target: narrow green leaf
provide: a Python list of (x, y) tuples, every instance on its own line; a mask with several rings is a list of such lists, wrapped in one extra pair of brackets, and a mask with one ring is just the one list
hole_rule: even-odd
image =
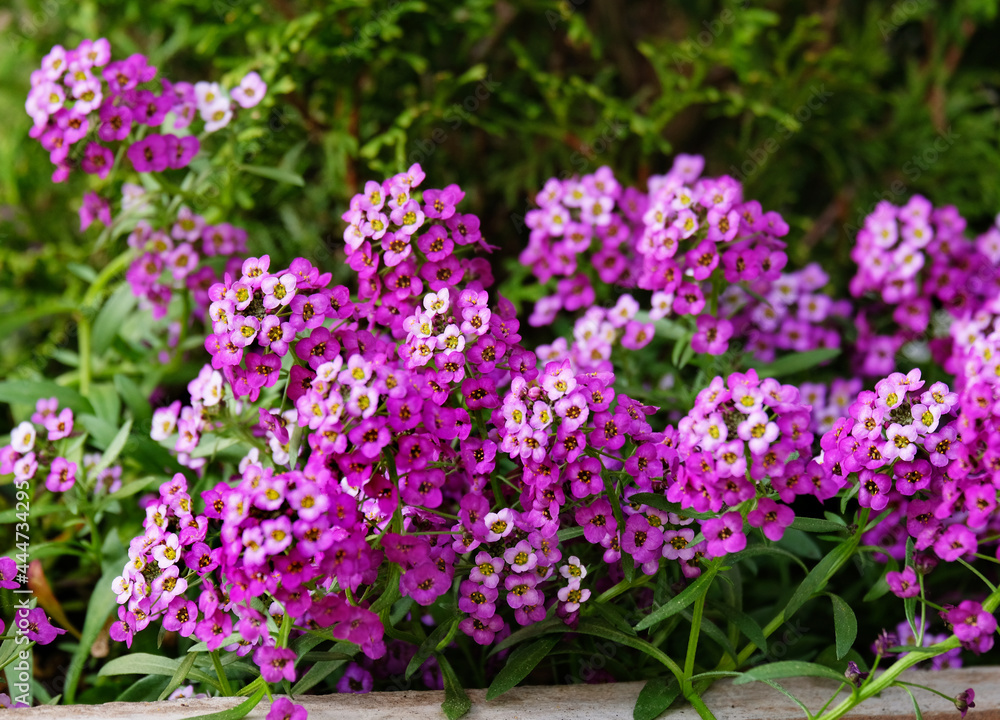
[(183, 683), (192, 669), (199, 656), (199, 653), (189, 653), (178, 666), (176, 671), (165, 688), (158, 697), (158, 700), (163, 701), (176, 689)]
[(665, 512), (671, 512), (681, 516), (699, 519), (710, 519), (716, 516), (708, 512), (697, 512), (690, 509), (683, 509), (679, 503), (673, 503), (667, 500), (665, 496), (655, 493), (640, 492), (630, 496), (630, 502), (637, 502)]
[(722, 609), (727, 619), (734, 623), (747, 638), (759, 649), (765, 653), (767, 650), (767, 641), (762, 629), (758, 623), (751, 617), (743, 612), (731, 607), (725, 607)]
[(524, 627), (514, 632), (499, 643), (495, 645), (489, 654), (492, 655), (527, 640), (552, 632), (560, 632), (561, 628), (565, 627), (565, 623), (559, 618), (550, 618), (540, 622)]
[(266, 686), (261, 686), (251, 696), (235, 707), (231, 709), (218, 712), (200, 715), (187, 719), (189, 720), (241, 720), (253, 710), (259, 703), (264, 696), (266, 690)]
[(833, 608), (837, 654), (838, 659), (843, 658), (852, 647), (857, 637), (858, 629), (856, 615), (847, 602), (837, 595), (830, 593)]
[(86, 661), (89, 657), (91, 648), (110, 614), (116, 609), (115, 594), (111, 589), (114, 579), (120, 572), (120, 564), (117, 571), (106, 569), (100, 579), (94, 587), (88, 604), (83, 626), (81, 630), (81, 639), (74, 652), (67, 670), (65, 687), (63, 692), (66, 704), (74, 704), (76, 691)]
[(840, 532), (847, 529), (844, 524), (821, 519), (805, 517), (796, 517), (790, 527), (806, 532), (811, 533)]
[(548, 654), (551, 650), (561, 639), (557, 636), (548, 636), (527, 645), (522, 645), (511, 653), (504, 668), (499, 672), (487, 690), (486, 699), (490, 701), (514, 687), (530, 673)]
[(125, 447), (128, 441), (133, 421), (130, 417), (120, 429), (103, 454), (93, 471), (95, 475), (113, 464)]
[(94, 321), (92, 332), (92, 355), (99, 357), (104, 355), (110, 347), (112, 342), (119, 332), (125, 320), (132, 312), (137, 302), (137, 299), (128, 283), (124, 283), (115, 290), (104, 304)]
[(635, 625), (635, 631), (642, 631), (663, 620), (679, 612), (695, 601), (713, 580), (717, 571), (717, 566), (713, 565), (691, 584), (680, 593)]
[(910, 696), (914, 710), (915, 720), (923, 720), (923, 715), (915, 696), (907, 686), (898, 684), (894, 684), (895, 687), (901, 687)]
[(797, 563), (804, 571), (808, 572), (808, 568), (801, 559), (789, 551), (775, 545), (770, 544), (766, 545), (753, 545), (743, 550), (726, 557), (727, 564), (733, 565), (744, 560), (762, 556), (771, 556), (787, 558)]
[(657, 677), (651, 679), (645, 684), (640, 692), (633, 710), (633, 720), (654, 720), (662, 713), (667, 710), (670, 706), (680, 695), (680, 687), (676, 679), (672, 677)]
[(412, 676), (434, 652), (437, 648), (438, 644), (451, 632), (452, 627), (459, 622), (459, 618), (455, 617), (452, 621), (439, 624), (424, 641), (419, 647), (417, 651), (411, 659), (405, 671), (405, 679), (409, 680)]
[(56, 397), (59, 402), (60, 407), (70, 407), (76, 414), (85, 413), (93, 413), (94, 409), (90, 402), (76, 391), (49, 381), (36, 381), (19, 380), (0, 382), (0, 402), (34, 406), (38, 399)]
[(799, 661), (784, 661), (759, 666), (743, 673), (738, 677), (734, 678), (733, 684), (744, 684), (755, 681), (772, 680), (791, 677), (820, 677), (846, 683), (846, 678), (840, 673), (824, 665)]
[(298, 695), (306, 692), (312, 688), (338, 669), (345, 664), (346, 660), (331, 660), (333, 661), (320, 662), (313, 665), (298, 681), (291, 689), (291, 695)]
[(445, 693), (445, 698), (441, 706), (448, 720), (457, 720), (466, 714), (471, 707), (471, 702), (450, 664), (442, 654), (435, 653), (442, 675)]
[(262, 177), (276, 181), (291, 184), (301, 187), (305, 187), (305, 182), (301, 175), (280, 168), (248, 165), (241, 165), (240, 170)]
[(852, 543), (843, 543), (832, 550), (820, 561), (800, 584), (784, 609), (784, 617), (786, 621), (806, 602), (823, 589), (830, 579), (851, 556), (855, 549)]
[(114, 385), (119, 394), (135, 420), (140, 422), (148, 420), (152, 417), (152, 408), (146, 395), (132, 378), (118, 373), (114, 378)]

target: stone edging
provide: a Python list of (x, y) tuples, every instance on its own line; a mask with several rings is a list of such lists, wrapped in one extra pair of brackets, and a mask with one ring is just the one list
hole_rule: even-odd
[[(634, 703), (643, 683), (632, 682), (602, 685), (581, 685), (517, 688), (487, 703), (484, 690), (469, 690), (472, 706), (467, 720), (631, 720)], [(308, 709), (310, 720), (443, 720), (441, 691), (406, 691), (352, 695), (302, 696), (298, 701)], [(215, 698), (154, 703), (111, 703), (97, 706), (41, 707), (17, 711), (17, 717), (28, 719), (181, 720), (234, 707), (240, 698)], [(759, 682), (735, 686), (724, 680), (713, 686), (703, 699), (720, 720), (801, 720), (803, 712), (781, 693)], [(910, 671), (904, 675), (907, 681), (926, 685), (953, 696), (971, 686), (976, 692), (976, 708), (970, 710), (966, 720), (1000, 720), (1000, 667), (940, 671)], [(846, 716), (850, 720), (901, 720), (914, 717), (911, 700), (903, 690), (893, 687)], [(820, 679), (800, 678), (780, 682), (814, 712), (825, 703), (832, 691), (832, 682)], [(959, 720), (956, 707), (939, 696), (914, 688), (925, 720)], [(698, 720), (698, 714), (689, 706), (681, 705), (662, 716), (671, 720)], [(248, 720), (264, 720), (269, 706), (266, 700), (247, 716)]]

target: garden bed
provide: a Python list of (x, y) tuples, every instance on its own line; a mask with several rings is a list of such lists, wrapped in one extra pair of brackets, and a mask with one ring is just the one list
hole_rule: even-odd
[[(633, 706), (644, 683), (628, 683), (517, 688), (487, 703), (484, 690), (468, 690), (473, 705), (467, 717), (471, 720), (587, 720), (632, 719)], [(308, 710), (310, 720), (378, 720), (404, 717), (408, 720), (437, 720), (444, 717), (441, 708), (444, 691), (407, 691), (298, 697), (298, 701)], [(34, 718), (100, 718), (110, 720), (180, 720), (236, 707), (238, 698), (213, 698), (197, 700), (180, 700), (155, 703), (110, 703), (96, 706), (40, 707), (19, 711), (19, 716)], [(804, 717), (801, 709), (776, 690), (760, 683), (736, 686), (723, 680), (706, 693), (703, 699), (718, 717), (730, 720), (790, 720)], [(968, 711), (969, 720), (1000, 720), (1000, 667), (936, 671), (911, 671), (905, 675), (906, 681), (926, 685), (951, 696), (971, 686), (976, 691), (976, 708)], [(872, 719), (889, 720), (915, 717), (911, 700), (902, 688), (891, 688), (844, 717), (854, 720)], [(781, 682), (783, 686), (815, 712), (827, 701), (833, 686), (829, 681), (812, 678), (796, 678)], [(955, 720), (959, 715), (954, 705), (936, 695), (915, 689), (925, 720)], [(691, 706), (679, 706), (662, 716), (678, 720), (694, 720), (699, 716)], [(271, 704), (264, 701), (246, 717), (250, 720), (263, 720)]]

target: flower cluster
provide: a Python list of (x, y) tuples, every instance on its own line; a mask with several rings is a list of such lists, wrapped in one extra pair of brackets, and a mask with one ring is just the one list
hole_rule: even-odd
[[(790, 510), (766, 496), (774, 493), (785, 503), (790, 503), (796, 495), (812, 494), (822, 500), (832, 497), (840, 486), (819, 481), (811, 454), (813, 438), (809, 405), (802, 403), (798, 389), (769, 378), (761, 380), (753, 369), (745, 373), (734, 373), (727, 378), (717, 377), (697, 396), (694, 407), (678, 424), (677, 448), (681, 459), (675, 482), (667, 490), (667, 498), (697, 511), (718, 513), (724, 506), (735, 507), (760, 495), (757, 510), (746, 516), (752, 526), (761, 528), (770, 539), (779, 539), (794, 517)], [(725, 551), (732, 552), (732, 546), (744, 542), (741, 515), (732, 511), (726, 515), (733, 539)], [(712, 555), (723, 554), (721, 544), (709, 545)], [(722, 528), (711, 525), (713, 533)]]
[[(149, 64), (145, 55), (135, 54), (124, 60), (112, 61), (110, 42), (103, 38), (94, 41), (85, 40), (72, 51), (57, 45), (43, 58), (41, 68), (32, 73), (30, 90), (24, 107), (33, 121), (31, 137), (39, 139), (56, 168), (52, 180), (61, 183), (77, 163), (84, 172), (106, 178), (114, 165), (113, 143), (129, 140), (134, 127), (157, 128), (168, 122), (173, 131), (184, 131), (198, 115), (203, 120), (205, 132), (210, 133), (226, 126), (232, 120), (234, 103), (248, 109), (258, 104), (266, 93), (266, 86), (257, 73), (251, 71), (229, 95), (216, 83), (174, 83), (162, 78), (156, 84), (157, 69)], [(138, 172), (155, 172), (186, 167), (200, 149), (199, 139), (191, 134), (151, 133), (139, 138), (145, 130), (138, 130), (126, 153)], [(82, 151), (71, 157), (72, 146), (85, 143)]]
[[(647, 194), (632, 188), (623, 190), (606, 166), (587, 176), (566, 180), (550, 179), (536, 199), (540, 207), (527, 213), (525, 221), (531, 230), (528, 245), (521, 255), (521, 263), (529, 265), (541, 283), (562, 275), (556, 294), (540, 299), (531, 318), (532, 325), (548, 325), (560, 310), (576, 311), (595, 304), (594, 281), (652, 291), (650, 318), (655, 320), (670, 315), (698, 316), (694, 351), (716, 355), (725, 352), (734, 329), (730, 321), (705, 312), (720, 283), (744, 283), (756, 292), (766, 292), (787, 262), (781, 239), (789, 229), (777, 212), (763, 212), (758, 202), (743, 200), (741, 184), (730, 177), (702, 178), (704, 158), (679, 154), (669, 174), (649, 178)], [(646, 332), (629, 319), (632, 335)]]
[[(906, 342), (929, 335), (934, 312), (941, 308), (955, 318), (967, 317), (995, 296), (1000, 288), (1000, 235), (995, 228), (973, 242), (964, 236), (966, 221), (952, 205), (935, 209), (927, 198), (915, 194), (902, 208), (883, 200), (866, 219), (850, 254), (859, 267), (849, 286), (853, 297), (873, 296), (878, 299), (857, 312), (856, 321), (859, 331), (856, 353), (858, 373), (870, 377), (885, 376), (895, 368), (894, 355)], [(943, 363), (947, 355), (937, 357)]]
[[(829, 277), (816, 262), (802, 269), (791, 273), (782, 273), (774, 282), (766, 294), (753, 297), (738, 285), (730, 285), (720, 297), (720, 314), (731, 316), (735, 335), (743, 339), (747, 350), (758, 360), (765, 363), (773, 361), (780, 350), (802, 352), (823, 348), (839, 348), (841, 344), (841, 327), (851, 316), (850, 301), (836, 300), (821, 290), (829, 283)], [(696, 347), (696, 351), (705, 352)]]
[[(218, 280), (214, 270), (201, 260), (214, 256), (229, 257), (246, 251), (247, 231), (227, 223), (207, 224), (203, 216), (194, 213), (185, 206), (180, 206), (172, 226), (154, 229), (148, 221), (141, 219), (128, 237), (128, 244), (139, 253), (125, 274), (134, 295), (139, 298), (142, 305), (151, 308), (154, 319), (164, 318), (174, 293), (185, 289), (190, 290), (195, 304), (195, 314), (202, 317), (210, 305), (210, 289)], [(240, 263), (231, 258), (229, 269), (235, 272)], [(140, 195), (132, 198), (139, 202)]]
[[(57, 445), (58, 441), (68, 438), (74, 431), (74, 414), (70, 408), (65, 407), (60, 410), (58, 398), (39, 399), (30, 421), (21, 422), (11, 433), (10, 444), (0, 448), (0, 475), (14, 474), (15, 483), (19, 486), (35, 478), (40, 468), (45, 477), (45, 487), (52, 492), (64, 492), (73, 487), (77, 480), (78, 465), (59, 454), (62, 444)], [(40, 427), (45, 433), (43, 438), (39, 433)]]

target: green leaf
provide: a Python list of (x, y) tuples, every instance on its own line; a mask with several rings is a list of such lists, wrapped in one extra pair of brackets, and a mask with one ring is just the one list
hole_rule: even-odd
[(218, 712), (195, 716), (187, 720), (240, 720), (250, 713), (259, 703), (264, 696), (267, 687), (262, 685), (251, 696), (235, 707), (231, 709)]
[(489, 654), (492, 655), (521, 642), (552, 632), (561, 632), (565, 624), (560, 618), (550, 618), (540, 622), (524, 627), (514, 632), (493, 647)]
[[(346, 661), (342, 659), (319, 662), (312, 666), (291, 689), (291, 694), (296, 695), (308, 691), (343, 665)], [(337, 642), (332, 646), (331, 650), (353, 657), (361, 650), (357, 645), (347, 642)]]
[(805, 517), (796, 517), (790, 527), (804, 532), (813, 533), (840, 532), (847, 529), (844, 524), (821, 519)]
[(110, 383), (96, 383), (91, 386), (89, 398), (95, 410), (95, 414), (105, 422), (117, 429), (121, 408), (121, 399), (115, 387)]
[(460, 620), (457, 616), (452, 621), (439, 624), (424, 641), (419, 647), (417, 651), (411, 659), (405, 671), (405, 679), (409, 680), (412, 676), (437, 649), (438, 644), (448, 636), (453, 628)]
[(36, 381), (19, 380), (0, 382), (0, 402), (33, 406), (42, 398), (56, 397), (61, 407), (70, 407), (75, 414), (86, 413), (93, 413), (94, 409), (90, 402), (76, 391), (50, 381)]
[(135, 420), (140, 422), (150, 420), (152, 416), (152, 408), (146, 395), (135, 381), (126, 375), (116, 374), (114, 378), (114, 385), (119, 394)]
[(857, 620), (854, 612), (847, 602), (837, 595), (829, 593), (833, 606), (837, 655), (838, 660), (843, 658), (852, 647), (857, 637), (858, 631)]
[(837, 348), (821, 348), (804, 352), (789, 354), (769, 364), (761, 364), (750, 358), (746, 360), (747, 365), (756, 369), (761, 378), (774, 378), (801, 372), (812, 368), (841, 354), (841, 350)]
[(909, 688), (904, 685), (894, 685), (900, 687), (910, 696), (914, 710), (915, 720), (923, 720), (923, 716), (917, 700), (912, 692)]
[(649, 679), (640, 692), (633, 710), (633, 720), (654, 720), (662, 713), (667, 710), (680, 694), (680, 687), (676, 679), (672, 677), (658, 677)]
[(786, 621), (806, 602), (823, 589), (830, 579), (853, 554), (855, 549), (853, 543), (845, 542), (832, 550), (820, 561), (800, 584), (784, 609), (784, 617)]
[[(178, 668), (185, 662), (185, 658), (169, 658), (148, 653), (132, 653), (107, 662), (98, 672), (98, 676), (128, 675), (132, 674), (155, 675), (164, 675), (172, 678), (178, 672)], [(219, 685), (217, 679), (200, 670), (191, 669), (186, 675), (191, 678), (208, 684), (218, 689)]]
[(672, 599), (644, 618), (635, 626), (635, 631), (642, 631), (662, 621), (679, 612), (694, 602), (713, 580), (717, 571), (718, 565), (713, 565), (690, 585)]
[(461, 685), (453, 669), (444, 656), (439, 653), (435, 653), (442, 675), (445, 693), (445, 698), (441, 706), (448, 720), (457, 720), (466, 714), (471, 709), (471, 702), (467, 694)]
[(707, 512), (699, 512), (689, 509), (683, 509), (679, 503), (673, 503), (667, 500), (663, 495), (655, 493), (640, 492), (630, 496), (629, 501), (644, 504), (659, 510), (666, 512), (671, 512), (681, 516), (699, 519), (712, 519), (717, 515)]
[(759, 649), (765, 653), (767, 650), (767, 641), (762, 629), (758, 623), (749, 615), (730, 606), (725, 606), (720, 608), (727, 620), (733, 622), (747, 638)]
[(189, 653), (178, 666), (176, 671), (170, 680), (168, 684), (161, 693), (158, 698), (159, 701), (163, 701), (176, 689), (183, 683), (192, 669), (199, 656), (199, 653)]
[(787, 558), (797, 563), (804, 571), (808, 572), (808, 568), (802, 560), (792, 553), (782, 548), (775, 545), (767, 544), (769, 545), (754, 545), (726, 557), (727, 564), (733, 565), (744, 560), (762, 556), (771, 556)]
[(121, 453), (127, 443), (133, 422), (130, 417), (119, 430), (102, 455), (100, 460), (92, 471), (94, 475), (111, 466)]
[(238, 169), (252, 174), (279, 182), (287, 183), (301, 187), (305, 187), (305, 182), (301, 175), (279, 168), (248, 165), (240, 165)]
[(514, 687), (530, 673), (548, 654), (561, 638), (557, 636), (549, 636), (536, 641), (530, 644), (521, 646), (511, 653), (504, 668), (499, 672), (487, 690), (486, 699), (491, 700), (501, 695)]
[(734, 678), (733, 684), (744, 684), (755, 681), (772, 680), (791, 677), (820, 677), (846, 683), (846, 678), (840, 673), (824, 665), (799, 661), (784, 661), (759, 666), (743, 673), (738, 677)]
[(121, 562), (115, 566), (109, 566), (94, 587), (88, 604), (83, 626), (81, 630), (81, 638), (74, 652), (67, 670), (65, 687), (63, 692), (66, 704), (73, 704), (78, 683), (91, 649), (110, 614), (116, 609), (115, 594), (111, 589), (114, 578), (121, 573)]
[(126, 319), (132, 312), (137, 302), (137, 298), (132, 292), (129, 283), (122, 283), (111, 295), (101, 309), (94, 321), (92, 332), (92, 354), (97, 357), (103, 356), (110, 347), (112, 342), (121, 329)]

